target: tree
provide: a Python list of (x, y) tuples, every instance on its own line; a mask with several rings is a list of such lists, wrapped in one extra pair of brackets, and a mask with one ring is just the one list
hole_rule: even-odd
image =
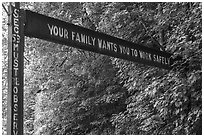
[[(126, 134), (201, 134), (202, 123), (200, 122), (202, 117), (201, 109), (202, 105), (201, 92), (201, 42), (201, 7), (200, 3), (161, 3), (163, 8), (163, 12), (162, 16), (158, 16), (158, 14), (154, 14), (159, 24), (164, 24), (147, 27), (153, 31), (164, 29), (166, 33), (164, 37), (169, 38), (164, 40), (166, 51), (170, 51), (176, 55), (181, 54), (184, 58), (175, 64), (173, 70), (169, 72), (156, 69), (153, 68), (141, 69), (123, 62), (124, 61), (116, 60), (116, 65), (120, 67), (119, 74), (129, 91), (134, 90), (137, 92), (128, 99), (132, 100), (128, 102), (127, 109), (128, 113), (123, 113), (117, 116), (117, 120), (112, 121), (118, 128), (119, 135), (122, 132)], [(189, 41), (189, 35), (185, 36), (190, 32), (194, 34)], [(154, 33), (155, 37), (159, 34), (158, 33)], [(138, 123), (134, 125), (129, 122)], [(190, 7), (193, 10), (189, 10), (189, 5)], [(199, 128), (195, 128), (196, 124)], [(126, 124), (126, 127), (121, 126)]]
[[(113, 132), (111, 128), (110, 119), (112, 113), (117, 113), (124, 109), (123, 101), (126, 92), (122, 93), (123, 89), (115, 76), (116, 71), (113, 66), (109, 57), (79, 50), (72, 48), (68, 48), (64, 46), (40, 41), (36, 41), (35, 47), (31, 46), (37, 54), (33, 61), (33, 65), (29, 65), (31, 72), (30, 76), (35, 75), (30, 82), (39, 85), (45, 85), (46, 89), (38, 92), (37, 94), (36, 101), (37, 101), (36, 105), (34, 128), (34, 134), (111, 134), (108, 132)], [(63, 9), (66, 13), (66, 8), (72, 7), (74, 3), (53, 3), (55, 7), (60, 7), (57, 11), (62, 10), (60, 5), (64, 5)], [(76, 18), (71, 21), (78, 21), (79, 25), (83, 25), (88, 28), (93, 26), (86, 22), (81, 22), (76, 15)], [(53, 5), (46, 3), (36, 7), (47, 7), (45, 12), (49, 13), (48, 10)], [(53, 12), (47, 15), (52, 17)], [(82, 19), (84, 14), (85, 13), (77, 13), (82, 15)], [(36, 90), (38, 87), (31, 87)], [(60, 17), (64, 16), (68, 16), (63, 14)], [(34, 9), (38, 12), (38, 8)], [(87, 19), (89, 15), (85, 15)], [(117, 91), (120, 93), (115, 93)], [(62, 50), (55, 50), (60, 49)]]
[[(6, 125), (7, 121), (6, 119), (7, 113), (6, 115), (7, 111), (7, 86), (8, 88), (7, 79), (7, 72), (8, 62), (7, 64), (8, 57), (7, 40), (7, 25), (6, 25), (8, 21), (6, 17), (7, 17), (6, 11), (2, 10), (2, 134), (5, 134), (6, 132)], [(1, 3), (5, 5), (6, 7), (7, 3)]]

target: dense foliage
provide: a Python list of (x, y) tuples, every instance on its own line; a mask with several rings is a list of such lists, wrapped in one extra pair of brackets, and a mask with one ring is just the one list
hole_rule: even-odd
[[(68, 134), (114, 134), (118, 135), (125, 134), (152, 134), (156, 135), (163, 134), (202, 134), (202, 73), (201, 69), (202, 55), (202, 24), (201, 18), (202, 10), (201, 3), (127, 3), (123, 2), (117, 3), (100, 2), (90, 3), (82, 3), (46, 2), (44, 3), (21, 3), (22, 8), (28, 9), (81, 26), (127, 40), (160, 50), (164, 50), (174, 54), (174, 58), (180, 56), (184, 57), (173, 65), (173, 69), (169, 71), (157, 68), (126, 61), (77, 49), (32, 38), (26, 38), (25, 53), (25, 77), (24, 134), (59, 134), (63, 135)], [(7, 66), (7, 57), (6, 18), (3, 18), (3, 65), (3, 87), (3, 131), (5, 130), (6, 122), (6, 100), (7, 84), (6, 80)]]

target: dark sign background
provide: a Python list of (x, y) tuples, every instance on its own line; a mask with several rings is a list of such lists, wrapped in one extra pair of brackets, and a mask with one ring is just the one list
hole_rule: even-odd
[[(78, 26), (56, 19), (49, 17), (36, 13), (26, 10), (26, 15), (25, 32), (24, 30), (25, 36), (33, 37), (53, 42), (66, 45), (85, 50), (106, 55), (123, 59), (140, 63), (165, 69), (170, 69), (170, 66), (173, 62), (171, 58), (170, 58), (172, 54), (166, 52), (160, 51), (150, 48), (143, 46), (130, 42), (111, 36), (107, 35), (103, 33), (97, 32)], [(99, 48), (97, 41), (99, 39), (107, 42), (111, 42), (117, 45), (119, 45), (127, 49), (137, 50), (139, 52), (143, 52), (149, 55), (151, 59), (142, 58), (139, 53), (137, 57), (136, 57), (132, 55), (123, 54), (119, 52), (115, 52), (111, 50), (107, 50)], [(78, 42), (72, 39), (72, 32), (82, 34), (88, 36), (86, 37), (95, 38), (96, 42), (95, 46), (91, 46), (88, 44), (80, 42)], [(67, 29), (68, 33), (68, 38), (61, 37), (53, 35), (50, 34), (50, 31), (48, 25), (49, 23), (49, 26), (56, 26), (59, 28), (63, 28), (63, 30)], [(156, 61), (152, 60), (156, 56), (158, 56), (169, 60), (169, 63), (163, 63)]]

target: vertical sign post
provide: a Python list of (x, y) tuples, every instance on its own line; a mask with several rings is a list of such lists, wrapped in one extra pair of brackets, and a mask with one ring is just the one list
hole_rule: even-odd
[(7, 118), (7, 134), (10, 135), (22, 135), (23, 133), (23, 87), (24, 75), (23, 71), (24, 65), (23, 59), (24, 45), (23, 20), (22, 22), (23, 17), (20, 11), (20, 4), (21, 3), (17, 2), (14, 8), (10, 3), (9, 7), (9, 11), (8, 42), (8, 101), (7, 99), (8, 104), (7, 109), (8, 113)]

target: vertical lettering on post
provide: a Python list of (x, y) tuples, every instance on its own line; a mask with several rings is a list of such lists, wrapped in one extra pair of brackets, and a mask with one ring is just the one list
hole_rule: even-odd
[(23, 27), (21, 18), (20, 9), (19, 7), (14, 7), (10, 5), (9, 8), (9, 14), (10, 12), (9, 19), (9, 31), (8, 38), (9, 36), (8, 53), (9, 57), (8, 64), (8, 106), (7, 127), (7, 134), (12, 135), (22, 135), (23, 133), (23, 71), (24, 65), (23, 60), (24, 42)]

